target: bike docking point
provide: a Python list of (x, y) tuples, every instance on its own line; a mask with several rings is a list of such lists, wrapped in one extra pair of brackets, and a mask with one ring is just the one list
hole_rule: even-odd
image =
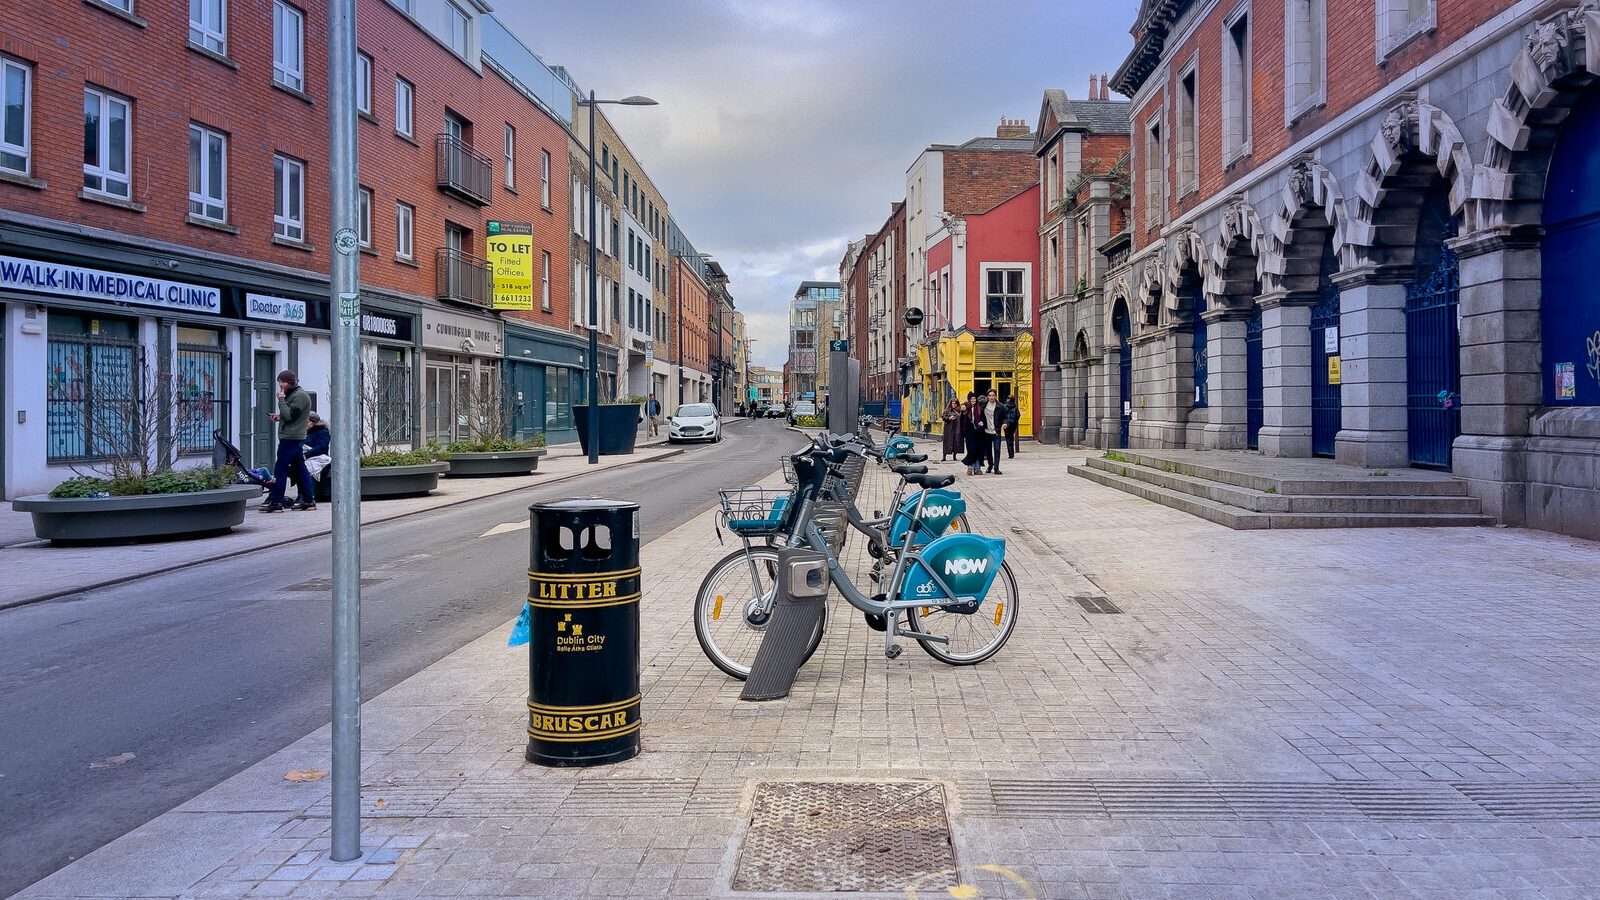
[(530, 614), (528, 762), (557, 767), (593, 766), (629, 760), (641, 752), (640, 635), (641, 570), (639, 564), (638, 504), (623, 501), (574, 499), (538, 503), (530, 507), (531, 525), (528, 605)]
[(740, 695), (740, 700), (753, 701), (780, 699), (788, 696), (798, 670), (804, 662), (812, 637), (820, 626), (824, 613), (830, 582), (826, 555), (807, 549), (784, 547), (779, 550), (778, 573), (775, 583), (777, 596), (749, 674)]

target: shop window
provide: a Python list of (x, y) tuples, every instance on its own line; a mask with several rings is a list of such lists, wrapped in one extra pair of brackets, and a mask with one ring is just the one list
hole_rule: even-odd
[(213, 446), (213, 432), (220, 432), (225, 438), (231, 435), (229, 358), (220, 333), (210, 329), (179, 327), (177, 331), (177, 350), (174, 369), (175, 387), (176, 443), (179, 454), (209, 454)]
[(379, 347), (377, 351), (374, 404), (376, 439), (381, 444), (407, 444), (411, 442), (410, 404), (411, 371), (406, 362), (406, 351), (397, 348)]
[(132, 322), (51, 312), (48, 325), (47, 364), (46, 456), (49, 462), (127, 458), (150, 438), (138, 429), (140, 391), (140, 353)]
[(570, 429), (574, 427), (572, 412), (574, 400), (574, 382), (581, 382), (581, 378), (573, 379), (573, 370), (559, 367), (545, 367), (545, 431)]

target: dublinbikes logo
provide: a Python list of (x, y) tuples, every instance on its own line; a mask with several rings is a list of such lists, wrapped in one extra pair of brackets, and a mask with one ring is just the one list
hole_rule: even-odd
[(944, 560), (944, 575), (965, 575), (986, 573), (990, 560), (986, 558), (959, 558)]
[(921, 597), (929, 597), (939, 593), (939, 589), (933, 581), (930, 580), (921, 582), (914, 591)]

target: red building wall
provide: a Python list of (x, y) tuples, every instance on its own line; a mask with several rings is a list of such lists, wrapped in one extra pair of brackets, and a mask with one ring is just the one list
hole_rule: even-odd
[(1014, 262), (1029, 264), (1030, 282), (1029, 289), (1032, 306), (1032, 330), (1037, 334), (1041, 301), (1038, 231), (1040, 226), (1038, 188), (1037, 183), (983, 214), (967, 216), (967, 249), (966, 306), (968, 323), (975, 330), (982, 327), (984, 308), (984, 290), (982, 267), (985, 263)]

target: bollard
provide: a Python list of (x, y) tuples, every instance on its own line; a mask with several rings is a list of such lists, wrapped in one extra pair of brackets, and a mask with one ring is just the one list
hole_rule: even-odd
[(530, 609), (528, 761), (546, 766), (581, 767), (625, 761), (640, 753), (640, 591), (638, 504), (612, 500), (569, 499), (531, 505), (531, 542), (528, 604)]
[(741, 695), (740, 700), (755, 701), (779, 699), (788, 695), (799, 668), (804, 664), (812, 637), (822, 625), (830, 582), (826, 557), (819, 552), (805, 549), (786, 547), (779, 549), (778, 575), (775, 580), (776, 599), (774, 608)]

